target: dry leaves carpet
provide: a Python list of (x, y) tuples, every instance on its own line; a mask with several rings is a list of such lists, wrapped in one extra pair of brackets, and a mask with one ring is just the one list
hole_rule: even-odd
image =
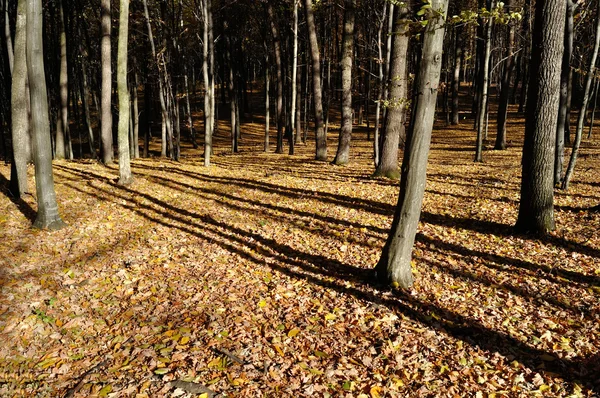
[[(415, 287), (409, 291), (393, 291), (370, 283), (370, 271), (377, 261), (389, 227), (398, 193), (397, 182), (371, 178), (370, 146), (363, 133), (355, 134), (352, 165), (343, 168), (312, 161), (313, 145), (299, 147), (295, 156), (264, 154), (244, 135), (241, 154), (228, 154), (225, 135), (209, 169), (202, 167), (199, 151), (188, 150), (180, 163), (157, 158), (133, 160), (134, 185), (117, 186), (118, 166), (106, 167), (91, 161), (55, 162), (55, 181), (61, 214), (69, 226), (55, 233), (30, 229), (36, 206), (33, 196), (17, 203), (0, 194), (0, 396), (136, 397), (185, 396), (289, 397), (308, 396), (389, 397), (414, 396), (480, 397), (525, 396), (592, 396), (600, 394), (600, 214), (586, 209), (600, 204), (600, 147), (585, 142), (572, 189), (556, 194), (557, 230), (547, 238), (514, 235), (511, 228), (516, 218), (519, 197), (520, 151), (517, 140), (508, 151), (485, 151), (485, 164), (473, 164), (473, 134), (466, 126), (461, 129), (436, 129), (431, 155), (426, 196), (414, 256)], [(5, 194), (10, 167), (1, 165), (1, 188)]]

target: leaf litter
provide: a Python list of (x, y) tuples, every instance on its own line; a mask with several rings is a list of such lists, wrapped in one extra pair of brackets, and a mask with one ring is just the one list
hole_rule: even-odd
[[(586, 143), (571, 190), (556, 193), (557, 230), (545, 239), (511, 233), (518, 209), (520, 149), (515, 144), (508, 151), (486, 152), (486, 164), (473, 164), (468, 129), (437, 129), (434, 137), (425, 200), (414, 253), (415, 286), (410, 291), (393, 291), (369, 282), (390, 225), (398, 192), (397, 182), (370, 178), (370, 148), (359, 129), (353, 147), (354, 163), (342, 168), (312, 161), (311, 145), (298, 147), (296, 156), (262, 154), (243, 146), (241, 155), (228, 154), (224, 146), (215, 154), (212, 168), (203, 168), (198, 154), (188, 149), (181, 163), (155, 158), (132, 161), (136, 182), (127, 188), (116, 184), (117, 166), (105, 167), (91, 161), (55, 162), (56, 189), (62, 215), (69, 227), (56, 232), (30, 230), (36, 200), (28, 196), (18, 205), (0, 195), (0, 272), (2, 293), (0, 303), (0, 396), (142, 396), (317, 396), (380, 397), (407, 396), (592, 396), (599, 393), (600, 301), (600, 214), (585, 209), (600, 203), (600, 186), (596, 171), (600, 164), (600, 147)], [(0, 174), (8, 180), (10, 167), (1, 165)]]

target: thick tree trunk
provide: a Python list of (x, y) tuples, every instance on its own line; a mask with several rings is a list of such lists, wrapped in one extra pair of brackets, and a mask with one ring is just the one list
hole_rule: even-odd
[(565, 135), (568, 134), (567, 123), (569, 90), (571, 87), (569, 80), (571, 76), (571, 60), (573, 49), (573, 35), (574, 31), (573, 20), (575, 4), (572, 0), (566, 0), (567, 5), (566, 9), (564, 29), (564, 49), (562, 59), (560, 88), (559, 111), (556, 132), (554, 175), (554, 184), (560, 184), (562, 180), (562, 176), (564, 159), (564, 155)]
[(350, 146), (352, 131), (352, 68), (354, 45), (355, 4), (355, 0), (345, 0), (344, 28), (342, 46), (342, 58), (341, 62), (342, 74), (342, 84), (341, 125), (338, 148), (333, 163), (337, 165), (344, 165), (349, 162)]
[(57, 230), (65, 226), (59, 214), (54, 186), (52, 166), (52, 158), (46, 84), (44, 66), (42, 37), (43, 33), (43, 20), (41, 0), (27, 0), (27, 30), (27, 66), (30, 89), (31, 113), (31, 126), (33, 133), (33, 140), (36, 188), (38, 207), (37, 215), (33, 227), (43, 229)]
[(388, 80), (389, 94), (385, 127), (382, 138), (380, 162), (373, 175), (395, 179), (399, 178), (398, 161), (398, 149), (400, 144), (404, 144), (406, 139), (405, 126), (405, 116), (407, 107), (409, 103), (407, 96), (407, 80), (406, 76), (407, 56), (409, 37), (408, 8), (400, 7), (395, 21), (393, 43), (390, 65), (390, 72)]
[(444, 20), (448, 4), (448, 0), (431, 0), (432, 10), (436, 10), (429, 22), (424, 35), (422, 52), (415, 89), (415, 111), (405, 150), (403, 161), (399, 197), (391, 229), (380, 259), (375, 269), (377, 278), (382, 282), (409, 288), (413, 283), (411, 264), (411, 255), (421, 210), (426, 182), (426, 173), (428, 154), (430, 146), (442, 61), (442, 55), (444, 39)]
[(315, 159), (321, 161), (327, 161), (327, 143), (326, 136), (323, 125), (323, 111), (321, 85), (321, 74), (320, 57), (313, 11), (313, 7), (312, 0), (305, 0), (305, 9), (310, 48), (310, 52), (312, 63), (313, 102), (314, 112), (314, 118), (316, 142), (316, 154)]
[(26, 23), (27, 4), (26, 0), (19, 0), (17, 11), (15, 42), (14, 60), (12, 76), (11, 101), (12, 140), (14, 169), (15, 173), (11, 175), (11, 186), (16, 187), (10, 190), (17, 198), (28, 192), (27, 170), (27, 166), (30, 161), (32, 156), (31, 149), (31, 135), (29, 121), (30, 114), (29, 109), (29, 90), (27, 74), (26, 51)]
[[(497, 117), (497, 131), (495, 145), (494, 149), (498, 150), (502, 150), (506, 149), (506, 125), (508, 109), (511, 77), (514, 66), (513, 46), (514, 36), (514, 26), (510, 23), (508, 27), (507, 44), (507, 57), (503, 72), (499, 106)], [(512, 4), (512, 0), (506, 0), (505, 5), (510, 12)]]
[(112, 82), (111, 69), (111, 4), (110, 0), (101, 0), (101, 74), (102, 78), (101, 93), (101, 109), (100, 113), (101, 135), (101, 155), (103, 164), (109, 164), (113, 162), (114, 155), (112, 130), (111, 91)]
[(584, 90), (584, 94), (578, 118), (573, 146), (569, 162), (561, 188), (567, 190), (573, 174), (583, 133), (584, 124), (587, 112), (587, 107), (590, 96), (590, 91), (596, 68), (596, 63), (600, 42), (600, 0), (597, 0), (596, 31), (596, 37), (588, 71)]
[(530, 64), (529, 87), (522, 165), (521, 197), (518, 217), (515, 228), (520, 231), (545, 234), (555, 228), (553, 203), (554, 159), (556, 125), (558, 114), (560, 83), (560, 67), (563, 50), (563, 29), (566, 3), (562, 0), (547, 0), (537, 4), (535, 15), (535, 25), (533, 30), (532, 55)]
[(127, 67), (129, 4), (129, 0), (120, 0), (120, 11), (118, 37), (117, 58), (117, 84), (119, 107), (118, 132), (119, 175), (119, 184), (126, 185), (130, 184), (133, 180), (130, 165), (129, 127), (130, 113), (130, 105), (129, 88), (127, 82)]
[[(490, 17), (485, 27), (484, 50), (481, 68), (481, 87), (479, 87), (480, 97), (477, 127), (477, 138), (476, 147), (475, 162), (482, 162), (484, 158), (482, 158), (484, 134), (483, 129), (484, 130), (487, 113), (488, 94), (489, 82), (489, 70), (491, 51), (491, 35), (493, 24), (493, 18)], [(490, 12), (493, 7), (493, 1), (488, 1), (488, 8)]]

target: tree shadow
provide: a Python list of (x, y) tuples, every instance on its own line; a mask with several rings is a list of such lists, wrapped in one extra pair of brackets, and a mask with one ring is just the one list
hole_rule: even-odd
[[(533, 347), (504, 332), (491, 329), (478, 320), (460, 314), (429, 301), (416, 297), (405, 291), (395, 291), (390, 294), (386, 289), (373, 283), (373, 270), (354, 267), (321, 255), (306, 253), (256, 233), (239, 228), (217, 220), (208, 214), (202, 214), (180, 208), (146, 193), (108, 181), (113, 191), (95, 186), (89, 187), (113, 198), (115, 203), (149, 220), (212, 242), (254, 263), (263, 264), (286, 275), (369, 302), (385, 306), (427, 327), (487, 351), (496, 352), (511, 360), (515, 359), (528, 368), (557, 375), (566, 381), (580, 383), (597, 392), (600, 387), (598, 376), (600, 369), (600, 353), (587, 358), (556, 358), (548, 351)], [(88, 195), (105, 198), (99, 194), (87, 191), (80, 186), (68, 184), (71, 188)], [(66, 171), (78, 174), (79, 172), (65, 167)], [(138, 198), (146, 199), (149, 203), (142, 203)]]
[(10, 193), (9, 189), (10, 181), (0, 172), (0, 190), (17, 208), (32, 224), (36, 220), (37, 213), (25, 200), (21, 198), (17, 198)]

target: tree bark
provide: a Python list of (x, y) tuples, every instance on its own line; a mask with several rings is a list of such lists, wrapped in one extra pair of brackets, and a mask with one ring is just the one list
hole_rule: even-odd
[[(506, 149), (506, 125), (508, 109), (511, 77), (514, 66), (513, 46), (514, 36), (514, 27), (512, 23), (508, 24), (507, 45), (507, 58), (504, 67), (504, 72), (502, 77), (502, 81), (500, 97), (499, 108), (497, 116), (497, 131), (495, 145), (494, 149), (498, 150), (502, 150)], [(512, 0), (506, 0), (505, 5), (509, 11), (512, 5)]]
[(31, 147), (31, 135), (29, 121), (30, 114), (29, 105), (29, 89), (27, 73), (26, 52), (27, 43), (26, 30), (26, 24), (27, 4), (26, 0), (19, 0), (17, 10), (14, 54), (11, 90), (11, 109), (13, 160), (15, 165), (14, 169), (15, 171), (14, 176), (11, 172), (11, 186), (15, 187), (11, 190), (14, 196), (19, 197), (28, 192), (27, 167), (32, 158)]
[(349, 161), (351, 136), (352, 134), (352, 71), (354, 44), (355, 6), (355, 0), (345, 0), (344, 27), (342, 46), (342, 58), (341, 62), (342, 74), (342, 84), (341, 125), (338, 148), (333, 163), (337, 165), (346, 165)]
[(277, 26), (277, 20), (271, 2), (267, 6), (267, 11), (270, 24), (273, 41), (275, 62), (277, 83), (276, 119), (277, 131), (277, 144), (275, 152), (278, 153), (283, 153), (283, 129), (285, 124), (283, 112), (283, 71), (281, 49), (281, 41), (278, 27)]
[(112, 128), (112, 122), (111, 99), (112, 95), (111, 88), (112, 84), (111, 67), (111, 4), (110, 0), (101, 0), (101, 74), (102, 78), (101, 91), (101, 118), (101, 155), (103, 164), (109, 164), (113, 162), (114, 154)]
[[(264, 147), (264, 152), (269, 152), (269, 141), (270, 119), (270, 86), (269, 63), (269, 58), (267, 54), (265, 57), (265, 124)], [(267, 53), (268, 51), (267, 46), (265, 41), (265, 49)]]
[(395, 179), (399, 178), (398, 161), (398, 149), (400, 144), (404, 144), (406, 139), (405, 126), (405, 120), (406, 110), (409, 102), (407, 96), (407, 80), (406, 76), (407, 56), (409, 38), (408, 7), (399, 7), (395, 18), (394, 27), (393, 47), (391, 52), (390, 71), (388, 83), (389, 89), (389, 97), (387, 101), (386, 123), (382, 138), (380, 160), (378, 166), (373, 175)]
[(31, 126), (33, 133), (33, 140), (36, 188), (38, 207), (36, 219), (33, 224), (33, 228), (56, 230), (66, 226), (59, 215), (54, 184), (52, 166), (52, 158), (46, 84), (44, 68), (43, 49), (43, 22), (41, 0), (27, 0), (26, 28), (27, 32), (27, 66), (30, 89), (31, 113)]
[(323, 111), (321, 85), (321, 76), (320, 57), (315, 24), (312, 0), (305, 0), (305, 9), (312, 64), (313, 99), (315, 132), (316, 140), (316, 154), (315, 159), (321, 161), (327, 161), (327, 142), (323, 124)]
[(455, 32), (455, 38), (454, 42), (455, 46), (454, 53), (454, 65), (452, 85), (452, 110), (451, 125), (457, 125), (460, 123), (459, 104), (460, 80), (460, 76), (462, 53), (462, 44), (460, 39), (461, 37), (462, 29), (461, 25), (454, 28)]
[[(483, 131), (487, 114), (488, 93), (489, 83), (489, 70), (491, 51), (491, 35), (493, 24), (493, 17), (488, 17), (489, 19), (485, 27), (484, 48), (481, 70), (481, 87), (479, 87), (480, 97), (477, 127), (477, 138), (476, 147), (475, 162), (482, 162), (483, 143), (484, 135)], [(493, 7), (494, 1), (488, 1), (488, 8), (490, 12)]]
[(445, 20), (448, 4), (448, 0), (431, 0), (431, 15), (424, 36), (421, 58), (415, 88), (416, 92), (415, 97), (414, 117), (408, 137), (403, 160), (400, 192), (391, 229), (380, 259), (375, 269), (377, 277), (380, 281), (405, 288), (412, 286), (411, 254), (421, 211), (426, 182), (426, 173), (428, 154), (430, 146), (438, 88), (441, 70)]
[(289, 116), (290, 127), (289, 148), (289, 154), (294, 155), (294, 147), (295, 139), (298, 135), (298, 126), (295, 126), (296, 112), (296, 92), (298, 91), (297, 84), (298, 49), (298, 0), (294, 0), (293, 21), (293, 44), (292, 79), (291, 102)]
[[(388, 7), (388, 3), (384, 2), (383, 14), (379, 25), (377, 39), (379, 77), (378, 92), (378, 98), (376, 106), (375, 119), (374, 144), (373, 149), (374, 164), (375, 168), (379, 165), (380, 153), (379, 145), (380, 137), (380, 124), (381, 105), (384, 98), (383, 94), (385, 90), (385, 84), (383, 63), (382, 38), (383, 28), (386, 21), (386, 11)], [(390, 2), (389, 8), (393, 8), (393, 6)]]
[[(6, 51), (8, 60), (9, 70), (12, 76), (14, 65), (14, 55), (12, 39), (10, 26), (10, 22), (8, 10), (8, 0), (4, 0), (2, 4), (3, 4), (4, 20), (4, 37), (6, 45)], [(16, 36), (14, 40), (16, 41)], [(15, 46), (16, 48), (16, 42)]]
[(559, 109), (556, 133), (556, 141), (554, 172), (554, 184), (560, 184), (562, 180), (562, 176), (564, 160), (564, 155), (565, 135), (568, 134), (567, 123), (569, 90), (571, 87), (569, 80), (571, 76), (571, 60), (573, 49), (573, 35), (574, 31), (573, 20), (575, 4), (572, 0), (566, 0), (567, 4), (566, 9), (564, 29), (564, 49), (562, 59), (561, 72)]
[(582, 137), (585, 120), (587, 112), (587, 107), (590, 96), (590, 91), (596, 68), (596, 63), (600, 42), (600, 0), (597, 0), (596, 31), (596, 37), (588, 71), (584, 90), (584, 94), (578, 118), (573, 146), (569, 162), (561, 188), (564, 190), (568, 189), (569, 184), (573, 174)]
[(120, 9), (118, 39), (117, 56), (117, 84), (119, 107), (118, 132), (119, 176), (119, 184), (124, 185), (130, 184), (133, 180), (130, 164), (129, 127), (130, 113), (130, 105), (129, 89), (127, 81), (127, 72), (128, 32), (129, 10), (129, 0), (120, 0)]
[(555, 228), (553, 203), (554, 159), (556, 124), (558, 116), (560, 81), (560, 67), (563, 50), (563, 29), (566, 3), (562, 0), (548, 0), (537, 3), (535, 13), (535, 25), (533, 30), (532, 49), (529, 78), (529, 87), (522, 166), (521, 197), (518, 218), (515, 227), (518, 231), (544, 234)]
[(59, 0), (59, 7), (60, 47), (60, 61), (59, 84), (59, 89), (60, 103), (59, 114), (57, 118), (57, 125), (55, 143), (55, 157), (58, 159), (63, 159), (66, 157), (73, 159), (72, 150), (68, 150), (71, 146), (70, 142), (66, 142), (67, 132), (69, 127), (68, 122), (68, 78), (67, 49), (65, 25), (63, 6), (63, 1)]

